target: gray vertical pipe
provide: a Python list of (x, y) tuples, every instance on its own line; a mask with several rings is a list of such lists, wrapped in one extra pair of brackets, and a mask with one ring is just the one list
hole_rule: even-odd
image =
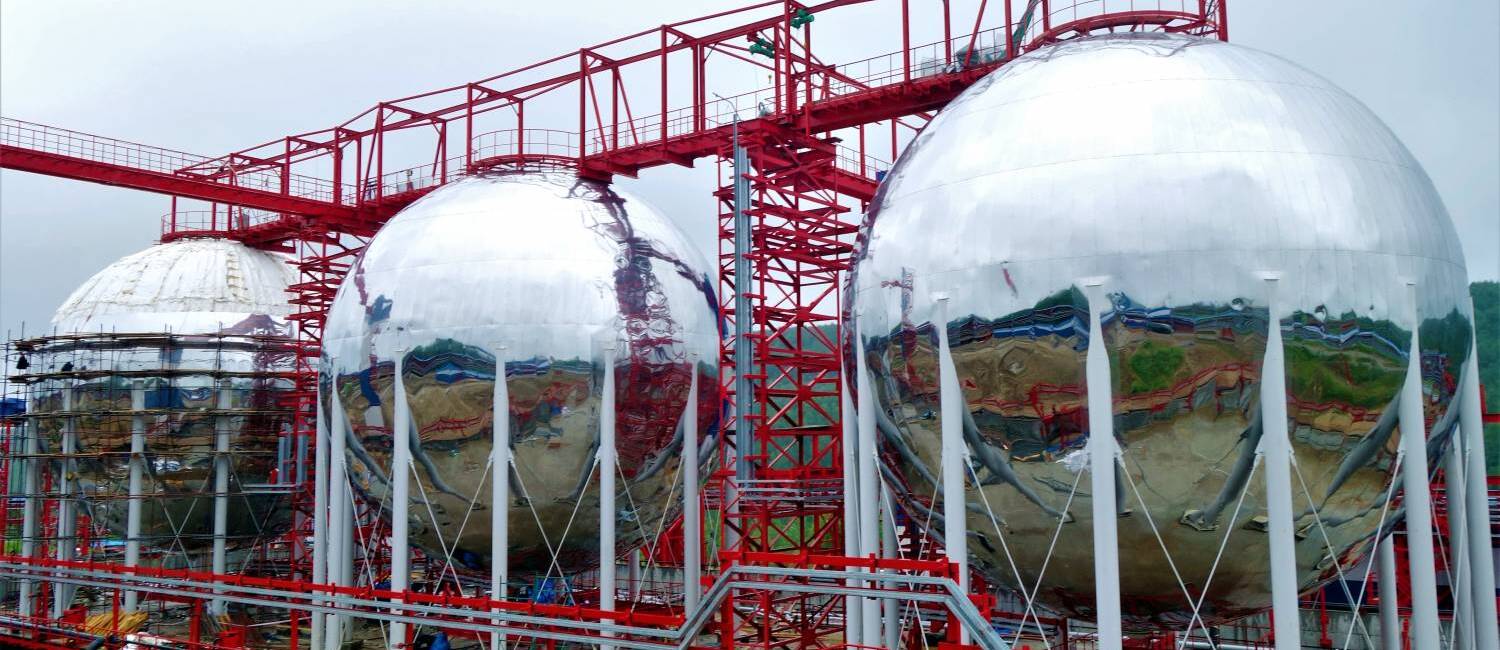
[(751, 330), (753, 322), (753, 308), (751, 303), (752, 277), (749, 260), (752, 244), (751, 221), (749, 213), (749, 168), (747, 152), (739, 143), (737, 115), (733, 127), (733, 198), (735, 294), (735, 411), (736, 481), (742, 484), (751, 479), (752, 471), (749, 456), (754, 443), (754, 425), (749, 421), (755, 399), (750, 376), (753, 372), (753, 347), (751, 341)]
[[(846, 556), (855, 557), (860, 555), (859, 529), (858, 434), (857, 417), (853, 402), (851, 387), (854, 372), (846, 364), (841, 373), (841, 414), (842, 440), (844, 552)], [(846, 596), (844, 600), (846, 642), (851, 645), (862, 644), (861, 599), (855, 596)], [(851, 588), (858, 587), (859, 580), (852, 577), (845, 584)], [(859, 574), (857, 569), (851, 568), (846, 572), (853, 576)]]
[(1410, 576), (1412, 642), (1415, 648), (1438, 648), (1441, 642), (1438, 617), (1428, 456), (1426, 443), (1427, 437), (1422, 398), (1421, 355), (1416, 290), (1414, 283), (1407, 281), (1406, 288), (1408, 310), (1407, 321), (1412, 328), (1405, 381), (1399, 399), (1398, 419), (1405, 462), (1403, 473), (1403, 495), (1407, 536), (1408, 565)]
[[(21, 547), (20, 552), (23, 557), (30, 558), (35, 556), (37, 544), (37, 531), (41, 500), (39, 480), (40, 462), (37, 458), (39, 451), (36, 417), (29, 417), (24, 422), (22, 432), (22, 445), (24, 457), (22, 486), (24, 497)], [(30, 578), (22, 578), (19, 583), (19, 594), (18, 613), (23, 617), (30, 617), (34, 615), (34, 580)]]
[[(599, 609), (605, 612), (613, 612), (616, 607), (616, 582), (618, 569), (616, 557), (617, 538), (616, 533), (617, 514), (616, 501), (616, 413), (615, 342), (610, 340), (604, 354), (602, 395), (600, 411), (598, 462), (600, 481), (599, 511)], [(600, 644), (601, 650), (612, 650), (612, 645)], [(607, 631), (604, 636), (613, 636)]]
[[(349, 510), (346, 449), (345, 414), (336, 389), (329, 392), (329, 457), (328, 502), (327, 523), (329, 545), (327, 575), (329, 584), (348, 587), (350, 583), (345, 567), (352, 566), (352, 558), (348, 557), (353, 548), (345, 541), (352, 538), (348, 530), (352, 522)], [(340, 650), (344, 635), (344, 616), (328, 613), (324, 630), (325, 650)]]
[[(965, 491), (965, 457), (968, 451), (963, 436), (963, 415), (967, 405), (958, 381), (947, 329), (949, 297), (945, 294), (935, 294), (934, 298), (936, 319), (935, 326), (938, 332), (939, 378), (941, 425), (941, 462), (944, 529), (944, 541), (949, 562), (957, 566), (960, 590), (968, 594), (970, 581), (967, 545), (967, 497)], [(969, 630), (961, 628), (959, 638), (961, 644), (969, 643)]]
[[(899, 555), (894, 520), (894, 511), (889, 488), (886, 484), (882, 483), (880, 490), (882, 502), (884, 506), (881, 518), (881, 558), (896, 559)], [(899, 644), (901, 624), (900, 601), (894, 598), (889, 598), (884, 600), (883, 613), (884, 619), (883, 624), (884, 648), (899, 648)], [(895, 573), (889, 570), (883, 570), (882, 573)]]
[(1301, 646), (1294, 522), (1291, 477), (1292, 452), (1288, 435), (1286, 372), (1277, 293), (1278, 277), (1265, 277), (1268, 312), (1268, 337), (1263, 365), (1260, 404), (1264, 433), (1261, 452), (1265, 458), (1266, 470), (1264, 477), (1266, 487), (1270, 569), (1271, 575), (1274, 643), (1277, 650), (1298, 650)]
[[(406, 349), (398, 347), (395, 356), (393, 398), (394, 420), (390, 430), (393, 448), (390, 477), (392, 482), (390, 551), (391, 557), (390, 590), (398, 595), (393, 599), (391, 613), (399, 615), (405, 611), (398, 606), (404, 601), (404, 593), (409, 589), (410, 571), (409, 523), (411, 468), (412, 422), (404, 381), (404, 359)], [(406, 642), (407, 625), (403, 622), (391, 622), (388, 647), (401, 648)]]
[[(1477, 346), (1472, 344), (1460, 396), (1460, 428), (1466, 449), (1465, 472), (1468, 546), (1471, 601), (1473, 613), (1475, 648), (1479, 650), (1500, 650), (1500, 616), (1496, 615), (1495, 572), (1485, 459), (1486, 453), (1481, 412)], [(1473, 341), (1479, 341), (1475, 331)]]
[[(72, 457), (76, 446), (77, 418), (70, 415), (64, 418), (61, 436), (61, 474), (58, 478), (58, 502), (56, 559), (64, 561), (72, 560), (75, 546), (76, 524), (76, 503), (73, 499), (72, 478), (75, 471), (75, 461)], [(75, 586), (57, 582), (54, 586), (53, 618), (60, 619), (72, 602)], [(62, 410), (69, 414), (73, 409), (73, 386), (66, 386), (62, 392)]]
[[(229, 504), (229, 491), (231, 467), (229, 455), (231, 430), (231, 417), (225, 414), (232, 404), (231, 383), (226, 377), (218, 380), (216, 407), (220, 412), (214, 418), (215, 428), (213, 536), (211, 554), (212, 572), (223, 576), (227, 571), (227, 523)], [(210, 611), (215, 615), (225, 614), (227, 602), (221, 598), (215, 598), (210, 601)], [(222, 588), (215, 587), (213, 591), (216, 595), (223, 593)]]
[(1120, 650), (1123, 641), (1117, 531), (1117, 511), (1115, 489), (1117, 444), (1114, 437), (1110, 362), (1102, 334), (1102, 314), (1105, 304), (1101, 279), (1083, 282), (1089, 308), (1089, 342), (1086, 361), (1086, 370), (1093, 528), (1093, 539), (1098, 637), (1100, 650)]
[(684, 447), (682, 454), (684, 491), (683, 496), (684, 573), (684, 613), (690, 617), (698, 609), (701, 598), (702, 544), (701, 502), (700, 497), (698, 404), (699, 378), (698, 358), (693, 356), (689, 358), (691, 373), (688, 396), (682, 419)]
[[(314, 496), (312, 580), (315, 585), (324, 584), (327, 579), (328, 535), (328, 497), (329, 445), (324, 402), (321, 395), (316, 404), (316, 423), (314, 449)], [(311, 614), (311, 650), (322, 650), (326, 618), (320, 614)], [(316, 605), (322, 600), (314, 600)]]
[(1383, 538), (1377, 547), (1378, 559), (1377, 575), (1379, 591), (1379, 610), (1381, 649), (1401, 649), (1401, 626), (1397, 610), (1398, 600), (1398, 581), (1393, 540), (1393, 534)]
[[(511, 500), (509, 475), (512, 463), (511, 456), (511, 434), (509, 424), (509, 401), (506, 369), (505, 346), (499, 345), (495, 351), (496, 361), (495, 381), (492, 404), (492, 428), (491, 561), (491, 598), (498, 600), (506, 600), (509, 574), (508, 558), (509, 536), (509, 511)], [(491, 635), (491, 650), (500, 650), (506, 646), (504, 635), (497, 632)]]
[[(131, 451), (129, 463), (126, 544), (124, 566), (128, 568), (139, 566), (142, 510), (144, 505), (143, 488), (145, 465), (145, 436), (146, 424), (144, 412), (145, 404), (145, 389), (143, 380), (133, 381), (131, 396), (132, 420)], [(126, 591), (123, 606), (125, 613), (136, 612), (139, 594), (135, 591)]]
[[(865, 558), (875, 557), (879, 553), (878, 540), (879, 513), (877, 488), (880, 484), (876, 465), (877, 455), (876, 404), (873, 387), (869, 374), (861, 329), (856, 325), (854, 349), (856, 360), (856, 388), (858, 407), (858, 460), (859, 482), (860, 553)], [(864, 643), (870, 644), (881, 638), (881, 614), (878, 600), (874, 598), (863, 598), (861, 620), (862, 627), (861, 636)]]
[(1469, 589), (1471, 560), (1467, 557), (1466, 508), (1464, 472), (1464, 450), (1461, 432), (1456, 427), (1452, 433), (1448, 448), (1444, 455), (1445, 471), (1444, 492), (1446, 499), (1449, 546), (1448, 559), (1449, 584), (1452, 598), (1452, 630), (1450, 645), (1455, 650), (1470, 650), (1474, 645), (1471, 595)]

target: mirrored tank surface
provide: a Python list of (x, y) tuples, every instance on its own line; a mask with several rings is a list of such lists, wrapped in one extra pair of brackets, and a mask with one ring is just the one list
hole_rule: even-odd
[(85, 281), (56, 311), (52, 335), (16, 343), (30, 365), (16, 380), (26, 381), (42, 454), (74, 478), (69, 493), (92, 519), (120, 537), (126, 535), (132, 437), (142, 436), (142, 544), (171, 553), (203, 546), (213, 540), (215, 444), (224, 435), (229, 451), (230, 476), (226, 533), (229, 546), (245, 546), (283, 532), (290, 523), (286, 500), (296, 463), (286, 433), (291, 417), (282, 395), (293, 387), (294, 352), (287, 289), (296, 275), (288, 257), (220, 239), (184, 239), (155, 246), (117, 261)]
[[(511, 571), (566, 573), (598, 567), (598, 425), (604, 372), (616, 375), (618, 545), (623, 551), (651, 541), (680, 509), (680, 418), (686, 409), (691, 373), (699, 373), (699, 439), (708, 438), (717, 425), (718, 328), (712, 276), (682, 234), (656, 209), (607, 185), (561, 172), (477, 176), (442, 187), (402, 211), (376, 235), (340, 289), (330, 314), (325, 342), (326, 388), (336, 391), (346, 419), (349, 472), (356, 491), (390, 515), (389, 486), (396, 360), (400, 356), (412, 424), (414, 475), (409, 506), (412, 543), (458, 568), (487, 568), (491, 549), (491, 507), (508, 508)], [(492, 504), (490, 486), (495, 384), (503, 361), (514, 468), (508, 478), (514, 500), (507, 504)], [(604, 364), (611, 348), (614, 364)]]
[[(921, 132), (889, 175), (865, 225), (849, 309), (871, 370), (884, 456), (915, 519), (925, 522), (936, 499), (940, 444), (936, 327), (947, 328), (965, 404), (963, 430), (972, 466), (967, 500), (972, 562), (1002, 589), (1036, 588), (1038, 603), (1057, 612), (1090, 619), (1094, 603), (1085, 374), (1089, 312), (1079, 282), (1100, 276), (1110, 301), (1101, 323), (1112, 368), (1113, 415), (1123, 463), (1116, 477), (1120, 570), (1127, 625), (1186, 627), (1197, 599), (1209, 625), (1270, 606), (1263, 470), (1254, 460), (1261, 433), (1258, 404), (1269, 323), (1282, 329), (1286, 357), (1299, 575), (1304, 591), (1333, 579), (1339, 567), (1362, 576), (1378, 529), (1399, 516), (1386, 506), (1399, 442), (1395, 406), (1418, 329), (1430, 459), (1437, 460), (1455, 423), (1457, 384), (1470, 342), (1465, 266), (1453, 227), (1432, 183), (1398, 139), (1359, 101), (1312, 73), (1270, 54), (1213, 40), (1161, 35), (1090, 37), (1039, 49), (989, 75), (948, 106)], [(947, 294), (946, 321), (935, 322), (935, 294)], [(1266, 273), (1279, 275), (1273, 319)], [(941, 508), (932, 508), (930, 532), (941, 536)]]

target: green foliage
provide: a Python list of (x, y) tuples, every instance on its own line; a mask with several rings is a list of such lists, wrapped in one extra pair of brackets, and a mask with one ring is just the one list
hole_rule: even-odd
[(1131, 393), (1150, 392), (1168, 387), (1173, 377), (1182, 366), (1184, 359), (1184, 352), (1177, 347), (1157, 344), (1153, 341), (1147, 341), (1132, 354), (1128, 363), (1134, 376), (1131, 382)]
[[(1471, 293), (1474, 304), (1479, 363), (1480, 382), (1487, 390), (1489, 412), (1500, 412), (1500, 283), (1493, 281), (1471, 283)], [(1500, 425), (1489, 425), (1485, 427), (1486, 449), (1489, 475), (1500, 474)]]
[(1347, 351), (1333, 350), (1300, 341), (1288, 341), (1285, 345), (1286, 363), (1290, 392), (1299, 399), (1320, 402), (1333, 402), (1368, 408), (1385, 406), (1400, 389), (1404, 379), (1404, 367), (1399, 365), (1383, 365), (1377, 362), (1378, 355), (1367, 346), (1357, 345)]

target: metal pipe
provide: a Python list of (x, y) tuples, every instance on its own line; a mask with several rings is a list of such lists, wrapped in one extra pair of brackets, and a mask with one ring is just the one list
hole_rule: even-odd
[(698, 358), (690, 357), (691, 373), (687, 403), (683, 414), (684, 446), (682, 454), (684, 488), (683, 493), (684, 579), (684, 613), (690, 617), (700, 605), (702, 591), (702, 533), (700, 493), (698, 408), (698, 385), (699, 379)]
[(1406, 289), (1408, 310), (1407, 321), (1412, 329), (1405, 382), (1399, 400), (1399, 425), (1405, 457), (1403, 476), (1403, 492), (1410, 578), (1412, 644), (1418, 648), (1438, 648), (1441, 642), (1438, 623), (1435, 563), (1432, 539), (1433, 532), (1425, 425), (1422, 399), (1421, 354), (1415, 283), (1407, 280)]
[[(215, 416), (214, 495), (213, 532), (211, 555), (211, 569), (213, 573), (222, 575), (227, 572), (227, 526), (229, 503), (228, 495), (231, 469), (229, 456), (231, 428), (230, 416), (222, 415)], [(216, 405), (222, 414), (231, 408), (230, 379), (219, 379)], [(220, 598), (210, 600), (210, 612), (217, 616), (226, 613), (226, 601)], [(215, 589), (216, 594), (222, 593), (222, 589)]]
[[(23, 426), (23, 447), (25, 458), (22, 464), (23, 470), (23, 490), (24, 494), (21, 551), (22, 557), (33, 558), (36, 551), (37, 531), (41, 499), (38, 493), (40, 462), (37, 458), (39, 451), (37, 427), (35, 417), (25, 419)], [(19, 593), (18, 612), (22, 617), (29, 618), (34, 616), (34, 580), (27, 576), (19, 581)]]
[[(600, 441), (598, 453), (600, 478), (599, 527), (599, 608), (608, 613), (615, 609), (617, 567), (615, 551), (616, 547), (616, 491), (615, 478), (616, 466), (615, 415), (616, 401), (615, 356), (614, 341), (609, 341), (604, 351), (602, 394), (600, 417)], [(601, 650), (612, 650), (613, 646), (601, 644)]]
[(1486, 453), (1481, 410), (1477, 348), (1477, 332), (1471, 330), (1473, 342), (1461, 385), (1460, 406), (1460, 429), (1467, 453), (1465, 474), (1468, 547), (1470, 559), (1470, 586), (1476, 650), (1500, 650), (1500, 618), (1496, 612), (1494, 554), (1492, 543), (1486, 467), (1485, 463)]
[[(404, 600), (402, 593), (408, 590), (410, 577), (409, 518), (410, 501), (411, 415), (404, 384), (404, 363), (405, 349), (397, 347), (394, 362), (394, 420), (390, 430), (393, 450), (391, 463), (392, 507), (390, 544), (391, 562), (390, 589), (398, 594), (392, 601), (397, 606)], [(389, 633), (389, 647), (402, 648), (406, 642), (406, 623), (393, 621)], [(391, 609), (392, 614), (399, 615), (404, 611), (398, 606)]]
[[(958, 380), (950, 346), (948, 331), (948, 295), (940, 293), (934, 295), (935, 307), (935, 326), (938, 336), (940, 406), (941, 416), (941, 462), (945, 548), (949, 562), (956, 566), (960, 588), (966, 592), (969, 588), (969, 569), (967, 545), (967, 498), (965, 492), (965, 458), (968, 448), (963, 436), (963, 412), (967, 407)], [(960, 630), (960, 644), (969, 644), (968, 630)]]
[[(330, 405), (329, 436), (329, 464), (331, 468), (328, 484), (329, 509), (327, 513), (329, 545), (327, 575), (329, 583), (341, 586), (349, 586), (343, 566), (353, 564), (347, 554), (352, 550), (345, 542), (351, 521), (349, 513), (345, 421), (345, 415), (338, 393), (335, 388), (329, 392)], [(325, 627), (325, 650), (340, 650), (344, 635), (344, 615), (329, 613)]]
[(1449, 585), (1452, 599), (1452, 625), (1449, 646), (1454, 650), (1469, 650), (1474, 647), (1472, 608), (1469, 587), (1471, 562), (1467, 555), (1466, 506), (1464, 458), (1464, 448), (1461, 432), (1456, 426), (1451, 435), (1448, 447), (1444, 455), (1445, 470), (1444, 491), (1447, 502), (1447, 517), (1449, 545), (1448, 558)]
[[(850, 388), (851, 374), (846, 365), (841, 373), (841, 427), (843, 490), (843, 514), (844, 552), (846, 556), (855, 557), (860, 555), (859, 548), (858, 455), (857, 451), (858, 437), (857, 419)], [(849, 645), (858, 645), (862, 643), (861, 607), (857, 597), (845, 597), (845, 628), (846, 640)], [(859, 573), (858, 569), (851, 568), (846, 571), (852, 576), (844, 583), (851, 588), (856, 587), (859, 581), (853, 576)]]
[[(511, 450), (510, 414), (505, 354), (506, 346), (497, 346), (495, 380), (492, 408), (492, 429), (491, 562), (491, 598), (504, 601), (508, 594), (509, 509), (511, 501), (509, 476), (512, 463)], [(491, 650), (500, 650), (506, 646), (504, 635), (497, 632), (491, 635)]]
[(1122, 646), (1121, 598), (1118, 556), (1116, 490), (1115, 482), (1117, 445), (1114, 438), (1111, 377), (1109, 359), (1102, 333), (1101, 316), (1106, 299), (1102, 294), (1102, 278), (1084, 281), (1089, 310), (1089, 341), (1086, 362), (1086, 371), (1093, 528), (1093, 538), (1098, 646), (1102, 650), (1120, 650)]
[(1260, 397), (1263, 432), (1261, 443), (1266, 466), (1265, 479), (1267, 504), (1270, 572), (1271, 576), (1274, 644), (1277, 650), (1299, 650), (1301, 646), (1298, 606), (1298, 584), (1290, 468), (1293, 461), (1288, 432), (1286, 373), (1277, 290), (1279, 276), (1266, 276), (1265, 281), (1268, 311), (1268, 334), (1262, 374)]
[[(883, 482), (880, 487), (881, 498), (886, 510), (881, 517), (881, 558), (894, 559), (899, 557), (894, 520), (894, 510), (889, 487)], [(894, 598), (885, 598), (883, 605), (883, 639), (885, 648), (899, 648), (901, 621), (900, 609), (901, 602)], [(895, 572), (887, 569), (880, 573), (891, 574)], [(960, 632), (966, 636), (966, 630)]]
[[(316, 405), (314, 496), (312, 581), (316, 585), (324, 584), (327, 579), (328, 545), (328, 509), (329, 435), (323, 399), (319, 398)], [(324, 646), (325, 617), (315, 614), (311, 618), (311, 650), (322, 650)]]
[(1378, 557), (1377, 575), (1379, 592), (1379, 612), (1381, 647), (1388, 649), (1401, 649), (1401, 629), (1397, 611), (1398, 601), (1398, 581), (1393, 540), (1393, 535), (1388, 535), (1379, 542), (1377, 549)]
[[(858, 415), (859, 522), (860, 520), (860, 556), (873, 557), (878, 554), (878, 535), (877, 488), (879, 479), (876, 466), (876, 429), (874, 389), (870, 380), (862, 332), (856, 324), (854, 351), (856, 359)], [(861, 638), (866, 644), (881, 638), (879, 602), (873, 598), (865, 598), (861, 607)], [(859, 586), (866, 586), (867, 582), (861, 581)]]
[(754, 425), (750, 420), (754, 404), (754, 391), (750, 377), (753, 373), (753, 349), (751, 338), (753, 319), (753, 307), (751, 303), (752, 277), (748, 255), (752, 248), (751, 223), (749, 212), (749, 168), (747, 152), (739, 143), (738, 119), (736, 110), (733, 132), (733, 158), (732, 163), (733, 185), (734, 259), (735, 281), (735, 410), (736, 418), (735, 435), (736, 459), (735, 476), (738, 484), (742, 484), (751, 479), (750, 452), (754, 444)]
[[(61, 440), (62, 469), (58, 481), (58, 503), (57, 526), (58, 538), (55, 557), (63, 561), (72, 560), (75, 546), (76, 522), (76, 505), (72, 496), (72, 476), (75, 471), (75, 462), (71, 457), (76, 447), (77, 417), (65, 417)], [(53, 619), (60, 619), (73, 601), (73, 589), (69, 586), (59, 584), (54, 586)], [(73, 388), (69, 386), (62, 391), (62, 408), (65, 413), (72, 413)]]
[[(135, 567), (139, 565), (144, 472), (145, 432), (146, 426), (145, 417), (142, 413), (145, 407), (145, 390), (143, 381), (137, 380), (133, 382), (131, 395), (132, 421), (131, 452), (129, 465), (126, 540), (124, 567)], [(135, 591), (125, 591), (123, 608), (126, 613), (134, 613), (137, 608), (139, 594)]]

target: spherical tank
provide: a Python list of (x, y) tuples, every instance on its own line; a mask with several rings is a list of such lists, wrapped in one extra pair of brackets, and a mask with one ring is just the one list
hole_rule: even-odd
[[(1199, 595), (1209, 625), (1267, 608), (1270, 600), (1264, 471), (1254, 459), (1262, 435), (1258, 396), (1270, 322), (1281, 329), (1286, 362), (1298, 579), (1304, 591), (1336, 577), (1336, 565), (1361, 576), (1378, 530), (1398, 517), (1387, 505), (1399, 442), (1395, 402), (1406, 375), (1413, 328), (1418, 330), (1430, 462), (1435, 465), (1455, 424), (1457, 383), (1471, 343), (1465, 267), (1452, 224), (1429, 178), (1395, 136), (1362, 103), (1315, 74), (1270, 54), (1213, 40), (1160, 34), (1086, 38), (1038, 49), (991, 73), (949, 105), (919, 134), (891, 172), (868, 215), (849, 306), (873, 380), (883, 444), (906, 502), (924, 521), (935, 494), (941, 444), (936, 327), (946, 327), (965, 404), (963, 430), (973, 469), (967, 487), (971, 560), (995, 585), (1036, 588), (1038, 602), (1060, 613), (1091, 618), (1095, 604), (1085, 379), (1089, 318), (1083, 283), (1102, 281), (1102, 333), (1112, 369), (1113, 421), (1123, 460), (1116, 477), (1120, 572), (1127, 626), (1186, 626)], [(938, 296), (946, 295), (945, 322), (934, 322)]]
[[(329, 316), (325, 348), (326, 374), (346, 417), (349, 473), (356, 490), (388, 513), (395, 365), (399, 356), (410, 413), (414, 474), (409, 515), (412, 542), (459, 567), (478, 569), (490, 564), (492, 507), (508, 508), (510, 568), (517, 571), (573, 571), (598, 567), (600, 410), (604, 372), (615, 373), (618, 530), (621, 550), (650, 542), (680, 509), (679, 462), (684, 436), (678, 425), (687, 403), (692, 371), (699, 373), (700, 440), (718, 423), (717, 360), (719, 338), (712, 279), (681, 233), (656, 209), (603, 183), (554, 172), (477, 176), (442, 187), (402, 211), (375, 236), (340, 289)], [(512, 503), (492, 504), (490, 483), (496, 377), (504, 377), (514, 466), (509, 473)]]
[(291, 390), (294, 355), (288, 288), (296, 276), (289, 258), (220, 239), (185, 239), (157, 245), (123, 258), (100, 271), (73, 292), (52, 318), (53, 335), (17, 343), (33, 353), (26, 376), (44, 454), (61, 450), (59, 476), (71, 476), (69, 490), (95, 522), (122, 536), (126, 534), (133, 443), (139, 442), (142, 505), (139, 537), (147, 547), (185, 551), (213, 539), (216, 444), (228, 447), (227, 542), (242, 546), (283, 532), (289, 522), (282, 483), (291, 482), (296, 453), (286, 443), (290, 417), (281, 393)]

